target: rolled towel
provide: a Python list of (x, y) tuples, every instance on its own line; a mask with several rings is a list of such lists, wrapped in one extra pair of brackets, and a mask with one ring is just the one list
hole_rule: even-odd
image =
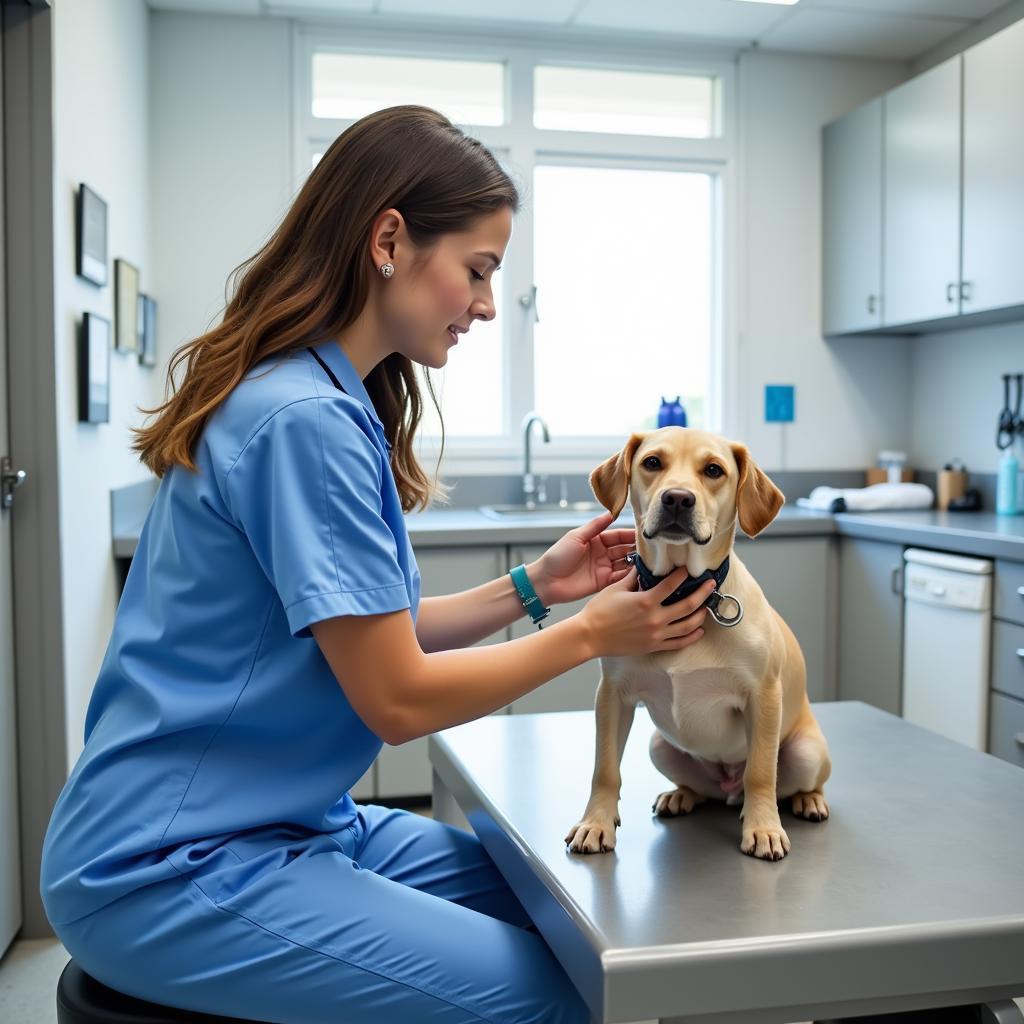
[(824, 486), (815, 487), (808, 498), (797, 498), (797, 505), (805, 508), (835, 512), (889, 509), (927, 509), (933, 505), (934, 494), (931, 488), (924, 484), (908, 482), (892, 483), (885, 482), (861, 488), (840, 489)]

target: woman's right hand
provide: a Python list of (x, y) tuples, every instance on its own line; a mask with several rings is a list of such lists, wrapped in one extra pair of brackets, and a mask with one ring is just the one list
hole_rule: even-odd
[(661, 604), (689, 575), (685, 566), (680, 566), (649, 590), (636, 590), (637, 572), (635, 564), (626, 576), (595, 594), (579, 614), (588, 634), (595, 657), (641, 655), (656, 652), (678, 650), (697, 642), (705, 632), (701, 626), (707, 613), (703, 603), (715, 587), (714, 580), (708, 580), (686, 598), (667, 606)]

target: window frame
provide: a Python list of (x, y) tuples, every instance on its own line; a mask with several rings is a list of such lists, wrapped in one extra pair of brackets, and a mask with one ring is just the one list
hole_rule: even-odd
[[(735, 57), (727, 52), (687, 52), (670, 43), (581, 40), (490, 32), (468, 26), (462, 31), (376, 29), (362, 24), (293, 22), (293, 195), (308, 175), (314, 151), (327, 145), (355, 120), (312, 117), (312, 54), (316, 50), (380, 55), (499, 61), (505, 65), (506, 122), (500, 126), (479, 126), (466, 129), (507, 161), (515, 181), (526, 193), (504, 261), (504, 294), (495, 297), (503, 316), (502, 363), (504, 434), (446, 436), (442, 473), (521, 473), (523, 442), (520, 426), (533, 401), (533, 352), (532, 311), (518, 302), (533, 286), (533, 230), (529, 197), (536, 165), (556, 163), (697, 172), (712, 175), (714, 259), (712, 270), (711, 327), (707, 423), (710, 430), (729, 434), (737, 420), (736, 370), (738, 343), (734, 300), (739, 262), (737, 256), (737, 79)], [(716, 136), (695, 139), (541, 129), (533, 126), (534, 67), (538, 64), (714, 75)], [(538, 472), (587, 472), (623, 444), (622, 436), (553, 437), (551, 445), (533, 444), (533, 469)], [(429, 467), (436, 465), (440, 441), (419, 436), (414, 443), (417, 456)], [(538, 295), (538, 310), (543, 315), (543, 295)]]

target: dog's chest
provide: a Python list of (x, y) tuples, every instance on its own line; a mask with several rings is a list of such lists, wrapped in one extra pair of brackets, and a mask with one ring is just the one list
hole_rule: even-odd
[(631, 659), (628, 668), (623, 664), (618, 665), (617, 684), (628, 703), (644, 703), (656, 727), (674, 744), (692, 753), (717, 761), (740, 761), (746, 758), (746, 736), (743, 713), (748, 685), (741, 675), (719, 667), (683, 671), (677, 666), (664, 667), (658, 664), (658, 655), (641, 659)]

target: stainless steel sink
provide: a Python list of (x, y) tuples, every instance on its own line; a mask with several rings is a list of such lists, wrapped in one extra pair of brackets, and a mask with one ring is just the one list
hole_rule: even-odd
[(531, 507), (521, 504), (499, 504), (480, 506), (480, 511), (491, 518), (500, 519), (525, 517), (532, 518), (580, 518), (581, 514), (595, 515), (604, 510), (604, 506), (595, 501), (572, 501), (563, 506), (556, 503), (544, 503)]

